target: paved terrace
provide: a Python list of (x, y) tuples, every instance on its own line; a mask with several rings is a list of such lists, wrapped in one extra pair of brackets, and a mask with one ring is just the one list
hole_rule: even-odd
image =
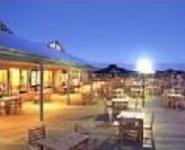
[[(63, 132), (69, 131), (74, 129), (74, 124), (78, 123), (82, 124), (90, 129), (96, 127), (96, 120), (97, 116), (103, 113), (104, 109), (102, 99), (96, 105), (76, 106), (66, 106), (64, 103), (66, 96), (60, 96), (56, 95), (52, 97), (53, 102), (45, 104), (45, 121), (47, 128), (49, 134), (59, 134)], [(154, 131), (155, 145), (157, 150), (185, 150), (185, 111), (172, 110), (163, 108), (159, 97), (149, 97), (146, 102), (146, 111), (152, 109), (155, 113), (155, 118)], [(29, 128), (39, 123), (39, 105), (35, 104), (32, 102), (26, 102), (23, 106), (23, 111), (21, 115), (1, 116), (0, 121), (0, 150), (19, 150), (26, 143), (27, 131)], [(104, 133), (108, 132), (108, 129), (102, 128)], [(111, 150), (116, 149), (116, 147), (110, 147)], [(105, 148), (102, 147), (101, 149), (108, 149), (107, 147)], [(122, 148), (125, 149), (131, 149), (129, 148)], [(72, 97), (75, 98), (75, 96)]]

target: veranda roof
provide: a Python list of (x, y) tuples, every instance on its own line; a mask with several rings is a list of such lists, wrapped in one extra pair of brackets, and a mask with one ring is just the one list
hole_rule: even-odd
[(60, 65), (71, 65), (77, 67), (85, 67), (87, 68), (91, 66), (86, 62), (85, 61), (70, 55), (66, 53), (55, 50), (49, 48), (44, 44), (34, 42), (21, 38), (18, 37), (13, 34), (9, 34), (5, 32), (0, 32), (0, 58), (3, 59), (13, 60), (24, 61), (35, 62), (39, 63), (40, 62), (50, 64), (52, 63)]

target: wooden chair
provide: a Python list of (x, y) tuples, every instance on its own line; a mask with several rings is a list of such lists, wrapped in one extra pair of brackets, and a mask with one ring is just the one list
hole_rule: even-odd
[(126, 102), (113, 102), (113, 104), (112, 105), (114, 110), (119, 112), (119, 111), (128, 109), (128, 103)]
[[(87, 142), (83, 143), (74, 149), (77, 150), (95, 150), (96, 144), (96, 139), (89, 139)], [(78, 124), (75, 124), (74, 129), (75, 132), (78, 133), (85, 135), (90, 135), (90, 134), (87, 129), (83, 126)]]
[(14, 114), (19, 113), (22, 111), (22, 99), (20, 98), (18, 99), (17, 99), (13, 101), (12, 100), (11, 107), (13, 108), (12, 112), (13, 111), (12, 113)]
[(112, 101), (108, 100), (105, 100), (104, 103), (104, 113), (106, 114), (107, 113), (107, 109), (110, 108), (112, 108)]
[(4, 110), (5, 108), (5, 113), (8, 114), (16, 114), (21, 112), (22, 110), (22, 101), (20, 97), (19, 99), (11, 100), (5, 103)]
[(149, 124), (145, 124), (144, 127), (144, 132), (143, 145), (143, 149), (146, 150), (154, 150), (155, 148), (154, 140), (153, 133), (153, 129), (154, 117), (154, 113), (152, 113), (152, 115), (151, 120)]
[(0, 114), (1, 116), (4, 111), (5, 113), (5, 105), (2, 103), (0, 103)]
[(153, 112), (152, 111), (151, 121), (149, 123), (145, 123), (144, 126), (144, 130), (147, 130), (152, 132), (153, 131), (154, 117), (155, 117)]
[(153, 132), (146, 132), (146, 130), (144, 131), (143, 144), (143, 149), (146, 150), (154, 150), (155, 148), (155, 144), (153, 134)]
[(152, 138), (150, 138), (145, 139), (144, 137), (143, 144), (143, 150), (155, 150), (155, 146), (153, 138), (151, 137)]
[(88, 135), (89, 135), (89, 133), (87, 129), (81, 125), (77, 124), (75, 124), (74, 131), (77, 133)]
[(53, 95), (49, 92), (47, 93), (45, 93), (44, 96), (44, 100), (47, 102), (51, 102), (51, 95)]
[(37, 149), (39, 148), (28, 145), (24, 145), (26, 146), (23, 146), (22, 150), (39, 150)]
[(82, 104), (85, 105), (90, 103), (92, 99), (92, 95), (88, 93), (82, 93)]
[(33, 146), (38, 146), (34, 143), (38, 140), (46, 137), (46, 130), (44, 125), (42, 125), (37, 127), (36, 127), (28, 130), (28, 144), (32, 145)]
[(139, 119), (138, 119), (132, 118), (134, 119), (122, 119), (120, 120), (119, 131), (121, 144), (122, 143), (126, 141), (130, 141), (135, 142), (139, 144), (143, 144), (143, 120)]

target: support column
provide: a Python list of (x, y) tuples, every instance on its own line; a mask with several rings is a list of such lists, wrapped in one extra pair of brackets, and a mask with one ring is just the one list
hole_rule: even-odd
[(11, 83), (10, 79), (11, 75), (10, 77), (10, 69), (8, 67), (7, 72), (7, 78), (8, 82), (7, 80), (8, 88), (7, 86), (8, 95), (9, 97), (11, 93), (10, 89), (12, 88), (10, 88), (11, 84), (10, 81)]
[(55, 92), (57, 87), (56, 85), (56, 81), (55, 83), (57, 75), (57, 70), (52, 70), (52, 87)]
[(142, 76), (142, 106), (145, 107), (145, 77), (143, 73)]
[(31, 68), (28, 68), (27, 73), (27, 88), (28, 94), (31, 90)]
[(93, 76), (91, 72), (90, 75), (91, 83), (90, 90), (91, 94), (90, 92), (91, 96), (91, 102), (92, 102), (94, 97), (93, 88)]
[(71, 104), (70, 91), (70, 69), (68, 67), (67, 72), (67, 77), (68, 75), (67, 80), (67, 104), (70, 105)]
[(44, 78), (43, 71), (44, 73), (44, 68), (42, 63), (40, 63), (40, 121), (44, 121), (44, 90), (43, 92), (44, 88), (44, 85), (43, 80), (44, 82)]

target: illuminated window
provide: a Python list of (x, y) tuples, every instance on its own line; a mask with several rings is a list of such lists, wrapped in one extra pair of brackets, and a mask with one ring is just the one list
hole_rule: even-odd
[(0, 71), (0, 95), (3, 95), (7, 93), (7, 82), (8, 84), (7, 80), (8, 82), (7, 77), (7, 70), (3, 69), (2, 69)]
[(20, 79), (20, 70), (16, 68), (10, 68), (10, 86), (11, 92), (12, 94), (17, 93), (19, 93)]
[(51, 87), (52, 85), (52, 71), (44, 71), (44, 86), (47, 87)]
[(40, 85), (40, 71), (31, 71), (31, 86), (36, 86)]
[(23, 93), (27, 91), (28, 83), (28, 71), (26, 70), (21, 70), (20, 73), (20, 92), (22, 93), (23, 91)]

